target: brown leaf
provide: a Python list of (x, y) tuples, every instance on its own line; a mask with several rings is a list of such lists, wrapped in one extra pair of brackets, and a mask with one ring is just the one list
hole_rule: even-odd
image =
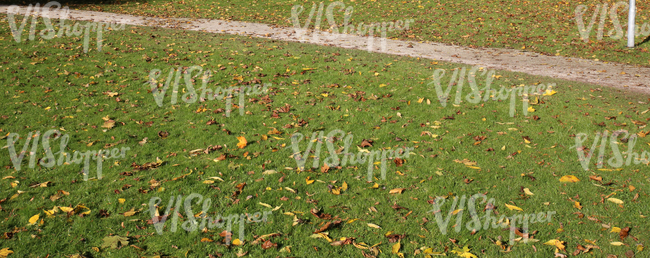
[(398, 242), (400, 240), (404, 238), (405, 238), (406, 235), (404, 234), (400, 235), (396, 234), (389, 234), (391, 235), (386, 235), (387, 239), (388, 238), (390, 243)]
[(621, 230), (619, 234), (619, 236), (622, 241), (628, 236), (630, 229), (629, 227), (626, 227), (622, 229)]
[(374, 146), (372, 145), (373, 141), (371, 140), (364, 139), (360, 145), (361, 148), (370, 147)]
[(338, 225), (341, 221), (333, 221), (335, 222), (328, 221), (328, 222), (324, 224), (321, 228), (315, 231), (314, 234), (316, 234), (327, 230), (331, 227)]
[(323, 165), (320, 170), (322, 173), (327, 173), (330, 168), (327, 164), (323, 164)]
[(273, 243), (268, 240), (266, 240), (262, 245), (261, 247), (266, 250), (266, 249), (273, 248), (277, 248), (277, 244), (275, 243)]
[(166, 139), (169, 135), (170, 134), (166, 131), (159, 131), (158, 134), (158, 136), (162, 138), (162, 139)]
[(409, 210), (409, 209), (396, 204), (395, 202), (391, 207), (392, 208), (395, 210), (406, 209), (404, 210)]
[(400, 158), (396, 158), (395, 157), (394, 162), (398, 168), (399, 167), (402, 166), (404, 162), (404, 160)]

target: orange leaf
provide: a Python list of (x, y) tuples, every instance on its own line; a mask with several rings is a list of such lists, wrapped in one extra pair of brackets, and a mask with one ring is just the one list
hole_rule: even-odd
[(248, 145), (246, 144), (248, 143), (245, 137), (244, 136), (241, 136), (237, 137), (238, 141), (237, 146), (241, 149)]

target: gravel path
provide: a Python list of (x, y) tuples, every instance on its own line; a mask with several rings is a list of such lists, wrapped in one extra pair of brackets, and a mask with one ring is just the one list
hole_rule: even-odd
[[(609, 63), (577, 58), (570, 58), (559, 56), (548, 56), (535, 53), (509, 49), (479, 48), (475, 49), (471, 48), (434, 43), (423, 43), (379, 38), (377, 33), (374, 38), (343, 34), (332, 34), (329, 38), (322, 34), (315, 36), (310, 32), (304, 33), (292, 27), (274, 27), (265, 24), (219, 20), (175, 18), (153, 18), (101, 12), (70, 10), (69, 19), (102, 22), (124, 23), (129, 25), (148, 26), (190, 30), (214, 33), (222, 33), (242, 35), (286, 41), (304, 42), (335, 47), (366, 50), (370, 48), (372, 52), (410, 56), (442, 61), (481, 66), (486, 68), (521, 72), (530, 74), (613, 87), (636, 92), (650, 94), (650, 68), (640, 67), (616, 63)], [(12, 8), (13, 13), (22, 14), (26, 13), (26, 7), (20, 7), (17, 12)], [(0, 6), (0, 12), (5, 13), (9, 11), (9, 6)], [(58, 18), (55, 14), (51, 18)]]

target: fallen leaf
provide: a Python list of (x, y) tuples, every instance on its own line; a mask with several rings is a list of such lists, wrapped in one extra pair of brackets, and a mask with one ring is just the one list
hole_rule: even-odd
[(569, 183), (581, 181), (578, 178), (572, 175), (567, 175), (562, 177), (558, 180), (561, 182), (569, 182)]
[(399, 242), (397, 243), (396, 244), (392, 246), (391, 251), (392, 253), (397, 254), (399, 253), (399, 249), (401, 248), (401, 244)]
[(8, 255), (13, 253), (14, 252), (8, 249), (10, 248), (2, 248), (4, 249), (0, 249), (0, 257), (7, 257)]
[(378, 225), (371, 223), (366, 224), (370, 227), (378, 229), (380, 229), (382, 228)]
[(390, 189), (389, 194), (400, 194), (405, 190), (407, 189), (405, 188), (396, 188), (391, 190)]
[(523, 211), (524, 210), (519, 207), (513, 205), (505, 204), (508, 209), (513, 210)]
[(118, 235), (114, 235), (116, 236), (110, 236), (103, 238), (103, 242), (104, 242), (101, 247), (105, 248), (109, 247), (113, 249), (117, 249), (119, 244), (119, 246), (126, 246), (129, 244), (128, 239), (127, 237), (122, 237)]
[(36, 223), (38, 220), (40, 216), (39, 214), (32, 216), (29, 220), (29, 225), (33, 225), (36, 224)]
[(622, 204), (625, 202), (621, 200), (616, 198), (608, 198), (607, 200), (614, 203), (618, 204)]
[(523, 189), (525, 194), (529, 195), (533, 196), (531, 195), (535, 195), (527, 188), (525, 188)]

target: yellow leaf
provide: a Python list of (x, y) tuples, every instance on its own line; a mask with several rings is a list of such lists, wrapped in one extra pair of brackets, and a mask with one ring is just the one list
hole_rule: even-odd
[(344, 191), (346, 191), (348, 188), (348, 184), (345, 182), (343, 182), (341, 190), (342, 189)]
[(551, 96), (557, 93), (557, 92), (551, 89), (549, 89), (542, 95), (545, 96)]
[(59, 210), (57, 206), (53, 206), (55, 207), (51, 210), (44, 210), (45, 214), (49, 217), (53, 217), (54, 214)]
[(306, 183), (307, 185), (311, 184), (315, 182), (315, 180), (310, 180), (310, 177), (307, 177), (306, 179)]
[(624, 243), (620, 242), (611, 242), (610, 244), (615, 246), (619, 246), (626, 245)]
[(202, 237), (201, 242), (213, 242), (214, 240), (207, 238), (203, 238)]
[(360, 220), (357, 218), (353, 219), (350, 220), (346, 222), (349, 224), (352, 223), (355, 221)]
[(396, 188), (391, 190), (390, 189), (389, 194), (400, 194), (405, 190), (407, 189), (404, 188)]
[(118, 201), (121, 205), (122, 204), (126, 201), (124, 198), (119, 198)]
[(353, 246), (354, 246), (359, 249), (363, 249), (366, 250), (370, 248), (365, 244), (366, 243), (360, 242), (358, 245), (356, 242), (352, 242)]
[(561, 250), (563, 250), (565, 249), (565, 245), (562, 243), (564, 242), (556, 239), (552, 239), (554, 240), (550, 240), (543, 244), (545, 245), (549, 245), (554, 246)]
[(68, 213), (73, 211), (74, 209), (70, 207), (59, 207), (62, 211)]
[(513, 210), (523, 211), (524, 210), (519, 207), (513, 205), (505, 204), (508, 209)]
[(625, 202), (621, 200), (616, 198), (608, 198), (607, 200), (614, 203), (618, 204), (622, 204)]
[(525, 194), (529, 195), (533, 196), (531, 195), (535, 195), (527, 188), (525, 188), (523, 189)]
[(531, 106), (529, 107), (528, 107), (527, 111), (530, 112), (535, 112), (536, 110)]
[(268, 208), (272, 208), (272, 206), (268, 204), (260, 202), (258, 203), (263, 206)]
[(567, 175), (562, 177), (558, 180), (561, 182), (576, 182), (581, 181), (578, 178), (572, 175)]
[(464, 209), (456, 209), (458, 210), (454, 210), (452, 213), (452, 215), (455, 215)]
[(576, 208), (581, 210), (582, 208), (581, 204), (580, 203), (580, 202), (575, 201), (574, 203), (574, 207), (576, 207)]
[(322, 233), (313, 234), (309, 237), (314, 238), (322, 238), (326, 240), (331, 243), (333, 241), (332, 239), (328, 237), (328, 232), (320, 232)]
[(374, 185), (370, 188), (377, 189), (379, 187), (378, 183), (374, 183)]
[(224, 181), (222, 178), (214, 176), (215, 177), (211, 177), (208, 179), (214, 179), (218, 180), (222, 182)]
[(0, 257), (7, 257), (8, 255), (13, 253), (14, 252), (8, 249), (10, 248), (4, 248), (0, 250)]
[(622, 228), (616, 227), (612, 227), (611, 231), (609, 232), (612, 233), (620, 233), (621, 229)]
[(396, 244), (392, 246), (391, 251), (392, 253), (397, 254), (399, 253), (399, 249), (401, 248), (401, 244), (399, 242), (397, 243)]
[(237, 143), (237, 147), (241, 148), (240, 149), (244, 148), (247, 144), (247, 141), (245, 137), (244, 136), (241, 136), (237, 137), (237, 138), (239, 142)]
[(333, 188), (331, 191), (332, 193), (336, 195), (340, 195), (340, 188), (336, 187), (338, 188)]
[(132, 216), (136, 214), (137, 213), (134, 209), (133, 207), (132, 209), (122, 214), (126, 217)]
[(476, 166), (467, 166), (467, 167), (472, 169), (481, 170), (481, 168)]
[(382, 228), (378, 225), (371, 223), (366, 224), (370, 227), (378, 229), (380, 229)]
[(212, 184), (216, 181), (212, 180), (206, 180), (202, 182), (205, 184)]
[(39, 215), (39, 214), (32, 216), (29, 220), (29, 225), (34, 225), (38, 220), (40, 216)]

